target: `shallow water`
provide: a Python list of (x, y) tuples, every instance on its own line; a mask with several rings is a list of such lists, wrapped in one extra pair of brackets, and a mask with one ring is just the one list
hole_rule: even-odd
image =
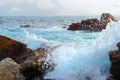
[[(25, 43), (27, 44), (29, 48), (36, 49), (42, 47), (40, 48), (45, 48), (50, 49), (49, 51), (48, 49), (48, 53), (52, 54), (52, 59), (56, 65), (55, 68), (55, 70), (49, 73), (45, 76), (45, 79), (67, 80), (105, 80), (106, 78), (109, 74), (110, 61), (109, 60), (108, 51), (116, 49), (116, 43), (120, 41), (120, 22), (113, 23), (113, 22), (108, 25), (107, 28), (108, 29), (103, 30), (100, 32), (77, 31), (69, 31), (65, 28), (62, 27), (68, 27), (69, 24), (73, 22), (78, 22), (76, 21), (80, 20), (84, 18), (76, 17), (71, 17), (53, 18), (43, 17), (39, 19), (40, 18), (34, 18), (32, 19), (28, 17), (26, 17), (24, 21), (23, 21), (21, 17), (17, 17), (11, 18), (12, 17), (8, 17), (6, 18), (0, 19), (1, 24), (0, 25), (1, 26), (0, 31), (0, 35), (4, 35), (12, 38)], [(21, 28), (20, 25), (23, 24), (27, 24), (31, 21), (35, 27), (29, 28)], [(52, 48), (57, 47), (55, 46), (60, 46), (53, 50), (51, 52), (51, 47)], [(47, 25), (44, 28), (44, 24)], [(37, 25), (37, 26), (34, 25), (38, 24)], [(14, 22), (15, 20), (15, 24)]]

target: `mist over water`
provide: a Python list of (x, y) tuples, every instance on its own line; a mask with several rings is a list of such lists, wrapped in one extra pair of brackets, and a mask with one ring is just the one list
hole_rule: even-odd
[[(55, 64), (56, 65), (54, 70), (51, 72), (47, 74), (46, 73), (45, 79), (67, 80), (105, 80), (106, 78), (109, 74), (110, 61), (109, 60), (108, 51), (117, 49), (116, 44), (116, 43), (120, 41), (120, 22), (114, 22), (116, 23), (110, 22), (112, 23), (108, 24), (107, 28), (103, 30), (101, 32), (97, 32), (77, 31), (69, 31), (65, 28), (62, 27), (68, 27), (69, 24), (75, 21), (81, 20), (83, 18), (78, 17), (72, 18), (68, 18), (66, 19), (66, 17), (58, 18), (54, 18), (55, 20), (52, 22), (51, 22), (53, 18), (43, 18), (41, 20), (37, 18), (32, 18), (34, 19), (28, 18), (26, 16), (25, 20), (19, 20), (23, 18), (20, 17), (18, 18), (10, 18), (8, 19), (8, 23), (6, 22), (7, 18), (4, 18), (0, 20), (1, 23), (0, 28), (0, 35), (4, 35), (17, 40), (23, 42), (27, 44), (29, 48), (34, 49), (41, 48), (45, 48), (48, 50), (48, 54), (51, 54), (52, 56), (52, 60)], [(32, 20), (31, 21), (35, 27), (29, 28), (21, 28), (20, 25), (23, 24), (29, 23), (29, 20)], [(39, 27), (34, 24), (40, 25), (38, 26), (43, 26), (47, 20), (46, 27), (44, 28), (37, 28)], [(15, 22), (17, 23), (12, 23), (10, 19), (17, 21)], [(33, 23), (39, 21), (42, 25), (37, 24), (39, 23)], [(10, 20), (10, 24), (9, 22)]]

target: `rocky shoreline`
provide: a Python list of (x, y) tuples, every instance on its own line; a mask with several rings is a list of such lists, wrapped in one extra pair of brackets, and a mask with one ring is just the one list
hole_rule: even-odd
[(0, 36), (0, 80), (42, 80), (44, 75), (48, 72), (54, 69), (54, 64), (50, 63), (45, 59), (47, 59), (47, 55), (48, 55), (44, 50), (40, 49), (34, 50), (27, 48), (27, 45), (18, 41), (12, 39), (5, 36)]
[[(27, 45), (21, 42), (17, 41), (5, 36), (0, 35), (0, 80), (43, 80), (45, 74), (49, 72), (54, 70), (55, 64), (47, 59), (48, 55), (49, 55), (46, 50), (40, 48), (35, 50), (33, 50), (27, 47)], [(100, 20), (96, 19), (89, 19), (83, 20), (79, 23), (74, 23), (69, 26), (68, 30), (83, 30), (96, 31), (100, 31), (106, 28), (106, 26), (111, 20), (115, 22), (117, 21), (111, 14), (107, 13), (103, 13)], [(120, 80), (120, 42), (117, 44), (118, 50), (110, 51), (109, 54), (110, 60), (111, 62), (110, 73), (111, 75), (105, 80)], [(55, 46), (53, 50), (58, 47), (60, 46), (59, 44), (56, 48)]]

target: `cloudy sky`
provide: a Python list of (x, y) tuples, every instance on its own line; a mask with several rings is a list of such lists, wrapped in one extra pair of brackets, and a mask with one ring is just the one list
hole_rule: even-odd
[(0, 16), (69, 16), (78, 15), (76, 16), (83, 15), (100, 15), (102, 13), (108, 12), (113, 14), (114, 15), (120, 15), (120, 0), (0, 0)]

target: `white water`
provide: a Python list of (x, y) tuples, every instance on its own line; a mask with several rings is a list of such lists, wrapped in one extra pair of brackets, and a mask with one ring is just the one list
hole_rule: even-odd
[(8, 36), (12, 38), (23, 42), (27, 44), (29, 48), (35, 49), (40, 47), (43, 48), (47, 49), (48, 53), (51, 53), (52, 55), (52, 62), (53, 60), (56, 65), (55, 68), (55, 70), (49, 73), (45, 76), (46, 79), (67, 80), (105, 80), (107, 75), (109, 74), (109, 68), (110, 64), (109, 60), (108, 51), (116, 49), (116, 43), (120, 41), (120, 22), (115, 22), (117, 23), (110, 23), (107, 27), (107, 29), (106, 29), (101, 32), (95, 32), (93, 33), (81, 31), (69, 31), (65, 29), (60, 27), (58, 28), (59, 27), (41, 28), (27, 28), (29, 29), (21, 28), (0, 28), (0, 34), (3, 35)]
[(46, 77), (47, 78), (61, 80), (106, 80), (106, 77), (109, 73), (109, 68), (110, 64), (109, 60), (108, 51), (113, 50), (117, 48), (116, 45), (120, 40), (120, 22), (115, 22), (117, 23), (110, 23), (107, 27), (107, 29), (103, 30), (98, 37), (94, 40), (93, 41), (91, 45), (85, 45), (81, 46), (77, 45), (65, 44), (62, 45), (58, 48), (52, 52), (53, 60), (56, 64), (55, 70), (47, 74)]

